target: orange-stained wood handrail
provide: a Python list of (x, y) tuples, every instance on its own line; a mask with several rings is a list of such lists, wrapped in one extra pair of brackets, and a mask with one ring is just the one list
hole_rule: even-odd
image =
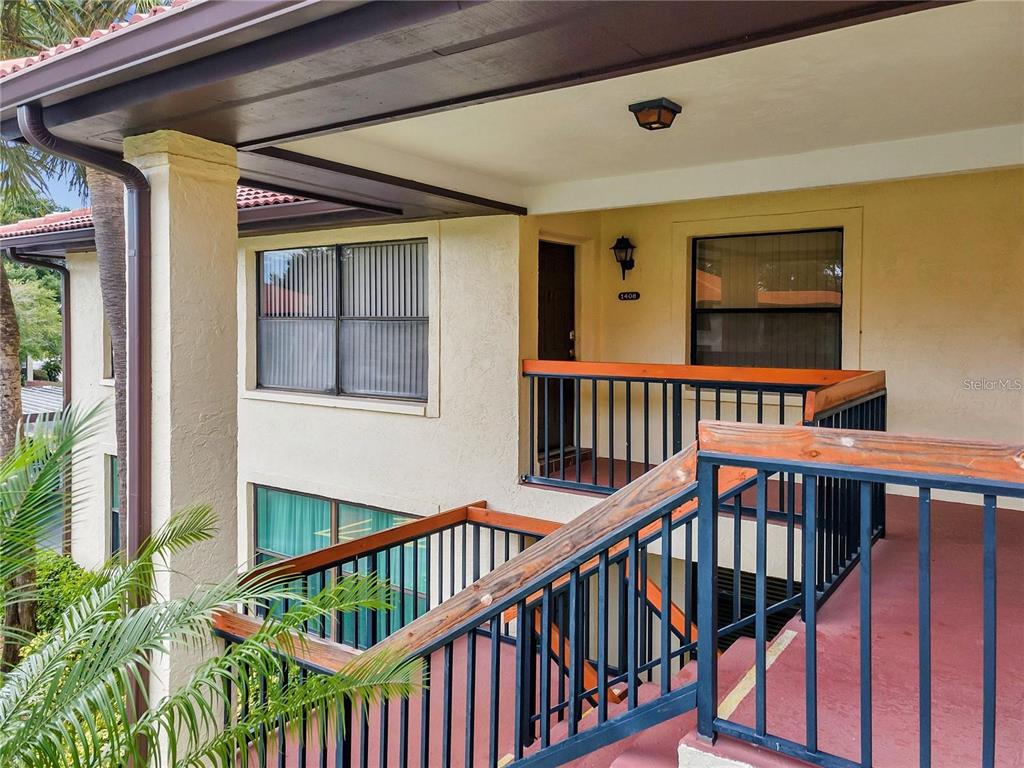
[[(514, 558), (502, 564), (443, 603), (383, 640), (377, 647), (412, 655), (427, 648), (440, 637), (458, 628), (469, 627), (481, 623), (493, 604), (511, 597), (530, 579), (572, 559), (583, 549), (692, 485), (696, 477), (696, 445), (691, 445), (614, 494), (600, 501), (586, 513), (567, 523)], [(723, 492), (754, 473), (748, 470), (731, 469), (720, 472), (719, 486)], [(672, 514), (675, 519), (695, 509), (695, 499), (683, 505)], [(640, 538), (658, 530), (660, 523), (656, 522), (639, 531)], [(628, 544), (624, 542), (608, 550), (615, 554)]]
[[(338, 672), (350, 661), (361, 653), (360, 651), (303, 633), (292, 632), (287, 635), (288, 641), (281, 637), (274, 648), (299, 661), (330, 672)], [(260, 619), (230, 611), (221, 611), (214, 614), (213, 619), (214, 629), (222, 634), (237, 640), (245, 640), (255, 635), (264, 622)]]
[(895, 472), (934, 475), (1024, 486), (1024, 446), (989, 442), (932, 438), (871, 431), (826, 428), (755, 425), (710, 420), (699, 425), (700, 451), (762, 459), (845, 466), (881, 472)]
[(506, 529), (515, 532), (525, 533), (542, 537), (549, 535), (563, 526), (556, 522), (538, 518), (533, 518), (489, 509), (483, 506), (470, 505), (467, 510), (467, 521), (472, 523)]
[(811, 424), (823, 414), (842, 405), (885, 390), (886, 386), (885, 372), (881, 371), (861, 372), (856, 376), (819, 389), (808, 392), (805, 401), (804, 420)]
[(721, 383), (756, 384), (816, 388), (829, 386), (865, 374), (869, 371), (769, 368), (714, 366), (650, 363), (631, 363), (537, 360), (527, 359), (522, 362), (522, 374), (608, 378), (663, 379), (699, 383)]
[(486, 501), (477, 501), (472, 504), (452, 509), (438, 514), (416, 519), (370, 535), (354, 539), (287, 559), (273, 562), (255, 569), (246, 575), (245, 579), (252, 579), (270, 572), (276, 576), (298, 576), (310, 574), (380, 549), (413, 541), (423, 536), (466, 521), (469, 507), (486, 508)]

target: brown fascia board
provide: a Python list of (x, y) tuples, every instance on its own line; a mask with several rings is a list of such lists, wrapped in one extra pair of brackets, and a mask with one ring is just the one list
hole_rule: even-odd
[(1, 79), (0, 116), (6, 121), (11, 119), (18, 104), (36, 100), (45, 106), (135, 79), (186, 62), (200, 59), (364, 4), (354, 0), (248, 0), (241, 2), (218, 0), (198, 0), (193, 3), (169, 10), (149, 22), (127, 27), (99, 41), (34, 64)]

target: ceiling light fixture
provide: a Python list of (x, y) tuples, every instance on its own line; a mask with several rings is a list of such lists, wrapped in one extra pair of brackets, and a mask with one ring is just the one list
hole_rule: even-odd
[(651, 131), (664, 129), (671, 126), (676, 115), (681, 113), (682, 107), (675, 102), (665, 97), (636, 103), (629, 106), (629, 111), (634, 114), (639, 126)]

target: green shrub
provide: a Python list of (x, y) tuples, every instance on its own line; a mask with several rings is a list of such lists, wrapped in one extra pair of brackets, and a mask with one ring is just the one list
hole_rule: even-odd
[(65, 611), (99, 582), (99, 576), (82, 568), (69, 557), (44, 550), (38, 554), (36, 575), (37, 587), (37, 626), (40, 633), (48, 632), (58, 625)]

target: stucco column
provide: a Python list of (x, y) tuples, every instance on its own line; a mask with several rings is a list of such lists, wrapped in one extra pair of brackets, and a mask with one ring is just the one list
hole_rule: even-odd
[[(211, 504), (220, 521), (214, 540), (175, 556), (169, 565), (173, 573), (162, 576), (157, 588), (162, 595), (174, 597), (187, 593), (195, 583), (209, 583), (222, 578), (236, 567), (237, 369), (237, 229), (236, 184), (239, 176), (234, 148), (173, 131), (159, 131), (124, 140), (124, 157), (143, 171), (151, 184), (152, 244), (151, 297), (152, 331), (152, 528), (156, 532), (173, 512), (195, 503)], [(152, 685), (154, 695), (175, 687), (195, 660), (177, 653), (159, 660)]]

